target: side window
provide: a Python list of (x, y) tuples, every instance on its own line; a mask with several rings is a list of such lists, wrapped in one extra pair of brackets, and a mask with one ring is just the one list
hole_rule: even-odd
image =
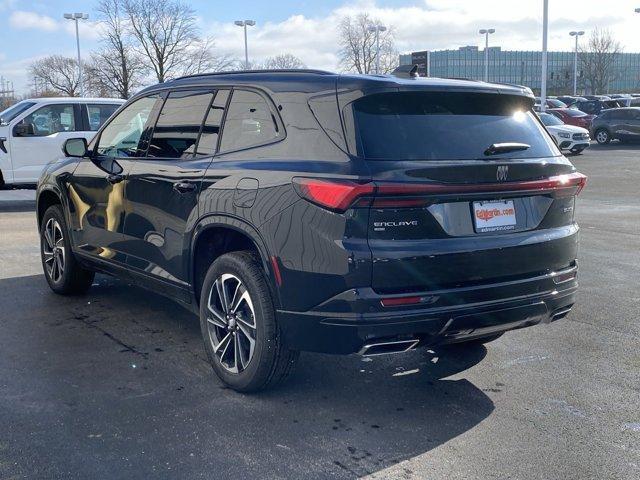
[(243, 90), (234, 90), (226, 117), (221, 143), (221, 151), (227, 151), (241, 149), (266, 143), (278, 139), (280, 134), (273, 114), (264, 98), (257, 93)]
[(97, 148), (97, 154), (100, 155), (114, 157), (134, 157), (138, 155), (140, 139), (146, 127), (149, 116), (155, 103), (160, 100), (159, 95), (153, 95), (136, 100), (129, 105), (110, 121), (101, 133)]
[(164, 158), (185, 158), (192, 157), (195, 152), (195, 147), (205, 115), (213, 97), (213, 92), (174, 91), (170, 93), (163, 106), (152, 135), (147, 155), (151, 157)]
[(90, 131), (97, 131), (120, 106), (116, 104), (88, 104), (87, 108), (89, 124)]
[(197, 150), (197, 155), (209, 156), (215, 154), (224, 112), (229, 95), (229, 90), (219, 90), (209, 108), (198, 143)]
[(46, 136), (62, 132), (72, 132), (76, 130), (74, 108), (73, 104), (52, 104), (40, 108), (23, 119), (21, 123), (27, 125), (30, 132), (29, 136)]
[(596, 103), (594, 102), (582, 102), (579, 107), (580, 109), (586, 113), (595, 113), (597, 108), (596, 107)]

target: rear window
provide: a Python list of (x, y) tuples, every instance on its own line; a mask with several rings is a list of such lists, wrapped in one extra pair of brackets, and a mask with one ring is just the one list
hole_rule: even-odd
[(500, 153), (489, 158), (523, 158), (556, 156), (561, 155), (552, 140), (529, 109), (531, 104), (527, 98), (517, 96), (460, 92), (395, 92), (376, 94), (364, 97), (348, 105), (345, 110), (345, 123), (347, 127), (347, 138), (351, 149), (356, 151), (358, 156), (373, 160), (464, 160), (488, 158), (484, 152), (493, 144), (511, 142), (529, 144), (529, 149)]

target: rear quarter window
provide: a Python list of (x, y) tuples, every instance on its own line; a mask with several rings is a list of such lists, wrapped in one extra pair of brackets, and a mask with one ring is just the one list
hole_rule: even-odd
[(220, 150), (225, 151), (231, 151), (263, 145), (280, 139), (282, 135), (274, 113), (265, 99), (256, 92), (237, 89), (233, 90), (223, 129)]
[(526, 158), (559, 156), (559, 152), (553, 141), (530, 110), (530, 100), (520, 96), (464, 92), (394, 92), (375, 94), (363, 97), (346, 106), (344, 111), (347, 139), (351, 150), (359, 156), (371, 160), (466, 160), (487, 158), (485, 152), (492, 144), (512, 142), (530, 145), (526, 150), (506, 152), (489, 158)]

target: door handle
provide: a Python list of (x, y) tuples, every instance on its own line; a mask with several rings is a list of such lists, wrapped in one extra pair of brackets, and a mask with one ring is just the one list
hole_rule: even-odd
[(173, 185), (174, 190), (175, 190), (180, 193), (185, 193), (194, 192), (197, 188), (196, 184), (189, 182), (178, 182)]
[(113, 185), (114, 184), (120, 183), (124, 178), (122, 175), (118, 174), (109, 174), (106, 178), (109, 183)]

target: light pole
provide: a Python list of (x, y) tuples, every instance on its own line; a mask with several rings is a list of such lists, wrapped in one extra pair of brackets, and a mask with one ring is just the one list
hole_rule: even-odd
[(578, 52), (578, 40), (579, 36), (585, 35), (585, 31), (571, 31), (569, 36), (575, 36), (574, 64), (574, 78), (573, 95), (575, 96), (577, 93), (577, 74)]
[(84, 96), (83, 69), (82, 69), (80, 49), (79, 31), (78, 22), (80, 20), (87, 20), (89, 17), (89, 15), (84, 13), (65, 13), (64, 16), (65, 19), (75, 20), (76, 39), (77, 47), (77, 52), (78, 70), (79, 80), (80, 96)]
[(376, 41), (376, 74), (380, 74), (380, 48), (379, 39), (380, 33), (386, 31), (387, 29), (385, 26), (377, 24), (378, 25), (373, 25), (368, 27), (368, 31), (375, 33)]
[(489, 39), (489, 35), (495, 33), (495, 29), (492, 28), (488, 29), (483, 29), (479, 30), (479, 34), (485, 35), (485, 45), (484, 54), (485, 58), (484, 73), (484, 81), (488, 83), (488, 66), (489, 60), (488, 51)]
[(253, 26), (257, 23), (253, 20), (239, 20), (234, 22), (236, 26), (243, 27), (244, 29), (244, 36), (245, 58), (245, 69), (249, 69), (248, 51), (247, 34), (247, 26)]
[(541, 110), (543, 113), (546, 109), (546, 100), (547, 78), (547, 51), (548, 29), (548, 0), (543, 0), (543, 40), (542, 53), (541, 92)]

